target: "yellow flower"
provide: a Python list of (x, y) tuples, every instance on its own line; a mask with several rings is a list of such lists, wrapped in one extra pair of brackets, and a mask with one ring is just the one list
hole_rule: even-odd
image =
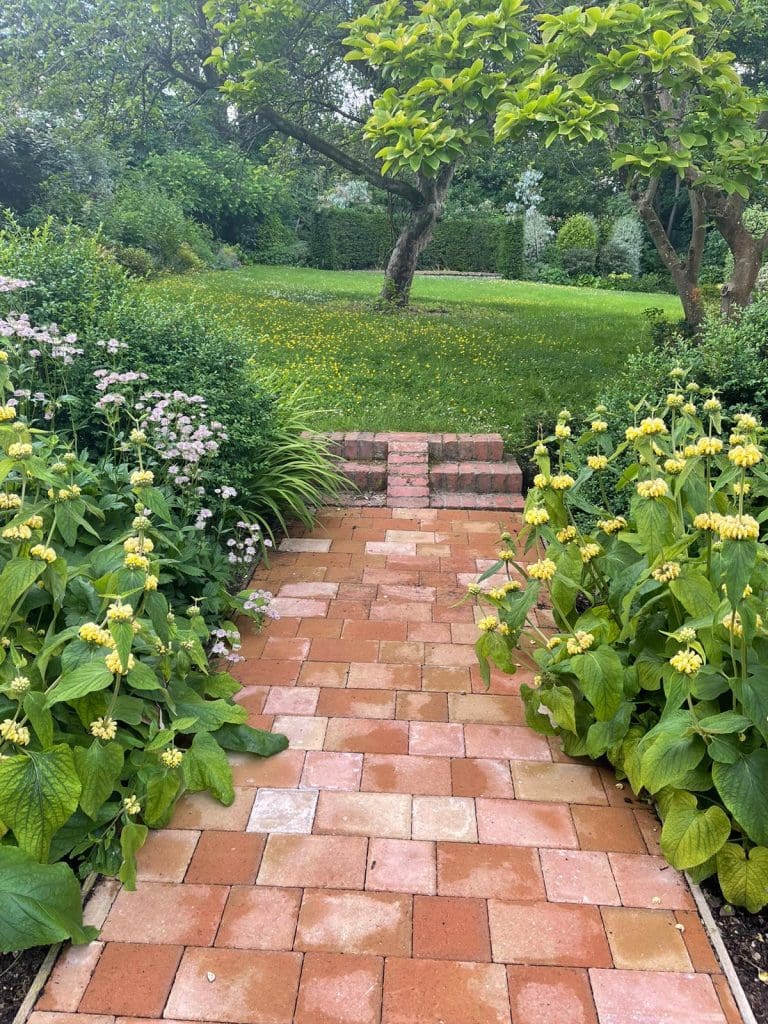
[(541, 489), (545, 489), (549, 485), (549, 481), (546, 475), (542, 473), (539, 473), (534, 476), (533, 483), (536, 488)]
[(511, 550), (505, 549), (498, 552), (498, 558), (502, 561), (513, 561), (515, 557), (515, 552)]
[(141, 810), (141, 805), (136, 795), (133, 794), (123, 799), (123, 809), (127, 815), (132, 816), (139, 814)]
[(671, 379), (678, 380), (682, 379), (686, 376), (686, 371), (678, 366), (674, 368), (668, 373)]
[(602, 433), (607, 431), (608, 427), (608, 423), (604, 420), (600, 419), (596, 419), (590, 423), (590, 428), (593, 433)]
[(12, 459), (21, 460), (31, 456), (33, 450), (31, 444), (26, 442), (15, 442), (10, 445), (8, 449), (8, 454)]
[(592, 543), (588, 543), (579, 548), (582, 562), (586, 564), (601, 554), (602, 550), (598, 544)]
[(78, 632), (79, 638), (84, 642), (101, 646), (108, 646), (112, 641), (112, 637), (108, 630), (99, 627), (96, 623), (89, 622), (82, 625)]
[(759, 423), (756, 417), (748, 413), (741, 413), (736, 416), (735, 421), (738, 429), (744, 431), (753, 432), (758, 429)]
[(108, 621), (123, 622), (130, 622), (133, 618), (134, 610), (131, 604), (123, 604), (119, 599), (109, 605), (106, 613)]
[(744, 483), (734, 482), (732, 486), (733, 492), (735, 496), (747, 495), (750, 493), (752, 488), (750, 483), (745, 481)]
[(609, 535), (619, 532), (627, 527), (627, 520), (623, 517), (619, 516), (608, 520), (599, 520), (597, 523), (598, 528)]
[(645, 436), (660, 435), (668, 433), (668, 429), (662, 418), (658, 417), (650, 417), (642, 420), (639, 427), (640, 434)]
[(135, 659), (133, 655), (129, 653), (127, 667), (124, 666), (119, 654), (117, 651), (113, 651), (105, 657), (105, 662), (109, 670), (114, 674), (123, 675), (132, 670), (135, 666)]
[(505, 594), (505, 595), (511, 592), (515, 592), (521, 590), (521, 584), (519, 580), (509, 580), (503, 584), (501, 588)]
[(697, 393), (701, 390), (700, 385), (694, 381), (690, 381), (686, 386), (686, 390), (693, 393)]
[[(467, 585), (467, 590), (470, 595), (477, 595), (481, 593), (482, 589), (479, 584), (475, 583), (471, 583)], [(199, 608), (195, 610), (199, 615)]]
[(685, 459), (688, 459), (696, 457), (698, 453), (697, 450), (696, 445), (690, 444), (685, 446), (682, 454)]
[(625, 433), (625, 437), (627, 441), (634, 441), (642, 434), (639, 428), (635, 426), (631, 426), (626, 429)]
[(703, 402), (703, 410), (708, 413), (712, 413), (720, 411), (722, 408), (721, 402), (713, 396)]
[(90, 722), (89, 731), (93, 736), (106, 741), (114, 739), (117, 731), (117, 724), (115, 720), (107, 716), (96, 718), (91, 724)]
[(143, 515), (139, 515), (134, 518), (132, 522), (132, 527), (137, 530), (144, 530), (150, 527), (151, 523), (149, 518)]
[(25, 525), (31, 529), (38, 530), (43, 528), (43, 518), (38, 515), (34, 515), (27, 519)]
[(696, 415), (697, 410), (695, 404), (690, 402), (686, 402), (682, 408), (682, 412), (690, 416)]
[(557, 532), (556, 537), (557, 541), (562, 544), (570, 543), (572, 541), (577, 537), (578, 532), (575, 526), (570, 525)]
[(30, 688), (31, 684), (29, 678), (21, 675), (17, 675), (10, 681), (10, 690), (16, 697), (23, 696)]
[(497, 619), (493, 616), (488, 616), (479, 620), (477, 624), (478, 628), (483, 632), (491, 632), (496, 630), (499, 623)]
[(679, 392), (671, 392), (666, 397), (666, 406), (673, 409), (682, 407), (684, 403), (684, 396)]
[(130, 431), (129, 438), (130, 442), (134, 444), (141, 445), (145, 444), (147, 441), (147, 436), (145, 431), (140, 429), (135, 428)]
[(666, 483), (661, 477), (657, 479), (642, 481), (637, 484), (636, 489), (639, 496), (648, 499), (654, 499), (666, 496), (670, 492)]
[(127, 568), (135, 570), (148, 571), (150, 565), (149, 560), (146, 556), (135, 553), (130, 553), (126, 555), (123, 565)]
[(177, 768), (181, 765), (183, 758), (183, 752), (173, 746), (161, 753), (160, 758), (161, 763), (167, 768)]
[(574, 636), (567, 639), (566, 648), (569, 655), (577, 655), (583, 653), (594, 645), (594, 635), (589, 632), (579, 630), (575, 632)]
[(20, 508), (22, 503), (21, 497), (16, 494), (9, 494), (4, 492), (0, 492), (0, 510), (6, 511)]
[(500, 601), (504, 600), (506, 594), (503, 588), (499, 587), (500, 588), (493, 588), (487, 592), (486, 597), (491, 600)]
[(28, 728), (17, 724), (13, 719), (6, 719), (0, 723), (0, 740), (20, 746), (27, 746), (30, 741), (30, 733)]
[(154, 550), (154, 542), (148, 537), (128, 537), (123, 543), (124, 550), (127, 552), (150, 553)]
[(547, 650), (552, 650), (563, 643), (563, 638), (559, 636), (553, 636), (548, 639), (546, 644)]
[(510, 633), (510, 628), (506, 622), (500, 622), (498, 626), (498, 631), (501, 635), (508, 636)]
[(678, 578), (681, 573), (681, 567), (679, 562), (665, 562), (658, 568), (654, 570), (651, 575), (655, 581), (662, 583), (667, 583)]
[(752, 517), (748, 515), (730, 515), (728, 516), (720, 516), (715, 528), (722, 540), (758, 540), (760, 532), (759, 523)]
[(549, 522), (550, 518), (549, 513), (542, 507), (534, 507), (525, 512), (524, 519), (527, 524), (535, 526), (543, 525)]
[(550, 559), (546, 558), (531, 564), (528, 569), (528, 575), (534, 579), (546, 581), (551, 580), (554, 576), (557, 568), (555, 562)]
[(556, 474), (551, 477), (550, 482), (550, 486), (557, 491), (567, 490), (573, 487), (575, 482), (572, 476), (568, 474)]
[(589, 455), (587, 458), (587, 466), (594, 471), (598, 471), (605, 470), (608, 466), (608, 458), (604, 455)]
[(555, 428), (555, 435), (557, 438), (562, 440), (570, 438), (571, 434), (571, 428), (566, 424), (558, 423)]
[(534, 457), (544, 457), (548, 455), (548, 449), (544, 444), (538, 443), (534, 450)]
[(143, 588), (145, 592), (157, 591), (159, 581), (157, 576), (152, 574), (147, 574), (145, 579)]
[(670, 664), (678, 673), (689, 676), (697, 675), (703, 664), (703, 661), (700, 655), (689, 647), (678, 651), (675, 655), (670, 658)]
[(670, 458), (664, 461), (663, 467), (666, 472), (671, 475), (675, 475), (681, 472), (685, 467), (685, 461), (677, 458)]
[(723, 443), (718, 437), (701, 437), (696, 444), (696, 454), (702, 456), (708, 457), (717, 455), (721, 453), (723, 449)]
[(57, 555), (54, 549), (41, 544), (36, 544), (30, 550), (31, 557), (41, 560), (49, 564), (51, 564), (56, 561)]
[(688, 644), (696, 639), (696, 633), (695, 629), (688, 627), (681, 627), (673, 636), (680, 642)]
[(154, 475), (152, 471), (146, 470), (136, 470), (130, 474), (130, 483), (132, 487), (140, 487), (151, 486), (154, 482)]
[(705, 512), (696, 515), (693, 520), (694, 529), (708, 531), (714, 531), (718, 529), (721, 516), (717, 513), (709, 513)]
[(728, 459), (737, 466), (744, 468), (750, 468), (758, 464), (762, 458), (762, 454), (757, 446), (753, 444), (747, 444), (745, 445), (737, 445), (730, 450), (728, 454)]
[(0, 406), (0, 422), (8, 422), (16, 418), (16, 411), (15, 407), (6, 404)]
[(729, 443), (732, 445), (738, 445), (746, 443), (746, 438), (743, 434), (732, 432), (729, 438)]
[(25, 524), (6, 528), (2, 532), (3, 539), (18, 541), (21, 541), (30, 539), (32, 534), (31, 529)]

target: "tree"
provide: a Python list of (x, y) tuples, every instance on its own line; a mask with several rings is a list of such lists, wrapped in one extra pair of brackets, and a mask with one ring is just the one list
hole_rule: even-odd
[[(517, 61), (527, 38), (522, 26), (523, 0), (387, 0), (351, 21), (331, 24), (327, 3), (316, 8), (310, 0), (250, 0), (231, 11), (216, 0), (205, 6), (210, 17), (218, 17), (219, 46), (213, 50), (212, 63), (226, 79), (223, 89), (239, 110), (256, 115), (277, 131), (300, 142), (350, 173), (407, 204), (408, 216), (387, 263), (382, 298), (396, 305), (407, 305), (418, 256), (430, 240), (458, 165), (478, 148), (491, 145), (493, 117), (506, 80), (501, 70)], [(377, 147), (371, 159), (369, 145)]]
[[(627, 0), (615, 0), (603, 7), (566, 7), (561, 13), (540, 15), (541, 43), (531, 48), (524, 77), (511, 73), (508, 99), (499, 106), (495, 137), (502, 141), (535, 128), (546, 135), (546, 146), (559, 137), (576, 144), (601, 142), (676, 285), (689, 324), (696, 329), (703, 318), (699, 273), (708, 220), (712, 220), (733, 253), (734, 269), (723, 295), (723, 311), (748, 303), (768, 240), (768, 233), (755, 237), (743, 223), (748, 201), (759, 196), (768, 163), (764, 117), (768, 106), (766, 100), (741, 81), (733, 54), (718, 48), (733, 9), (730, 0), (650, 0), (644, 7)], [(670, 170), (677, 175), (691, 207), (692, 228), (687, 253), (679, 256), (655, 204), (662, 179)]]

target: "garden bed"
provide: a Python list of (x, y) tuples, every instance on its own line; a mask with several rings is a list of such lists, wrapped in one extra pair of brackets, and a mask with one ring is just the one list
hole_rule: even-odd
[(756, 914), (751, 914), (743, 908), (733, 907), (725, 903), (715, 884), (710, 880), (702, 884), (702, 890), (709, 905), (723, 941), (757, 1021), (768, 1021), (768, 973), (764, 982), (759, 975), (768, 971), (768, 909)]
[(11, 1024), (34, 980), (48, 952), (48, 947), (37, 947), (17, 953), (0, 954), (0, 1024)]

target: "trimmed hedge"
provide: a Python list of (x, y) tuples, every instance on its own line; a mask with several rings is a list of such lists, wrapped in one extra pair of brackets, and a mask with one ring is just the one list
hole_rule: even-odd
[(522, 217), (509, 218), (500, 228), (497, 261), (497, 269), (506, 279), (521, 279), (523, 275), (524, 259), (524, 226)]

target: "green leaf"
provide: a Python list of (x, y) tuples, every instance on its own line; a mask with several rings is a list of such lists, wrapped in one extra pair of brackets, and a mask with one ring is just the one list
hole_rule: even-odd
[(632, 703), (625, 701), (611, 720), (594, 722), (589, 728), (586, 739), (586, 747), (588, 755), (594, 759), (599, 758), (623, 739), (628, 732), (634, 707)]
[(19, 847), (43, 863), (47, 858), (52, 836), (67, 820), (77, 807), (81, 786), (75, 767), (72, 751), (67, 745), (60, 744), (46, 751), (29, 751), (0, 761), (0, 818), (13, 832)]
[(728, 597), (733, 607), (737, 607), (741, 600), (743, 592), (753, 572), (757, 556), (757, 542), (753, 540), (725, 540), (723, 544), (721, 555)]
[(132, 646), (134, 636), (131, 622), (120, 622), (114, 621), (109, 623), (109, 629), (115, 643), (115, 647), (120, 659), (120, 663), (122, 667), (127, 667)]
[(123, 861), (118, 873), (118, 877), (128, 890), (136, 890), (136, 874), (137, 870), (136, 857), (137, 852), (143, 847), (149, 831), (147, 826), (132, 821), (126, 823), (123, 827), (120, 838)]
[(223, 700), (206, 700), (185, 684), (175, 681), (168, 689), (175, 704), (175, 717), (191, 717), (196, 720), (193, 729), (197, 732), (212, 732), (227, 724), (242, 724), (248, 718), (246, 709)]
[(731, 733), (742, 733), (751, 727), (751, 721), (747, 718), (732, 711), (728, 711), (705, 717), (698, 721), (699, 728), (708, 733), (719, 735)]
[(62, 676), (56, 684), (48, 691), (46, 699), (47, 706), (51, 707), (57, 703), (74, 700), (109, 687), (114, 682), (114, 677), (106, 665), (102, 654), (100, 660), (87, 663)]
[(107, 801), (118, 785), (123, 766), (124, 754), (122, 746), (116, 742), (102, 743), (96, 738), (89, 748), (74, 748), (75, 766), (82, 786), (79, 803), (82, 809), (90, 818), (96, 818), (99, 808)]
[(46, 563), (39, 560), (28, 558), (14, 558), (7, 562), (0, 576), (0, 628), (8, 621), (17, 602), (33, 584), (46, 568)]
[(40, 744), (44, 749), (53, 745), (54, 728), (52, 715), (46, 704), (46, 695), (40, 691), (30, 691), (25, 695), (23, 705), (25, 714), (27, 715)]
[(166, 522), (171, 522), (170, 510), (164, 495), (157, 487), (147, 487), (140, 490), (140, 499), (144, 504), (148, 508)]
[(698, 573), (686, 573), (677, 579), (670, 581), (669, 586), (672, 593), (690, 615), (696, 618), (703, 617), (714, 613), (720, 603), (712, 585), (706, 577)]
[(626, 89), (632, 82), (632, 77), (627, 74), (622, 74), (616, 76), (610, 80), (610, 87), (615, 90), (622, 91)]
[(192, 792), (208, 790), (224, 805), (229, 806), (233, 801), (235, 796), (232, 780), (232, 771), (225, 752), (215, 739), (208, 733), (197, 733), (189, 749), (185, 752), (182, 764), (182, 773), (188, 790)]
[(703, 811), (698, 809), (696, 798), (689, 792), (677, 792), (666, 805), (664, 822), (660, 838), (660, 844), (664, 854), (673, 867), (683, 870), (699, 865), (715, 855), (727, 841), (731, 831), (731, 823), (724, 811), (719, 806), (712, 806)]
[(606, 721), (614, 717), (623, 700), (623, 666), (616, 652), (611, 648), (605, 645), (576, 656), (570, 660), (574, 672), (581, 684), (583, 692), (592, 705), (599, 720)]
[(126, 679), (129, 686), (134, 689), (142, 691), (150, 691), (162, 689), (162, 684), (155, 671), (149, 665), (137, 659), (134, 666), (127, 674)]
[(255, 754), (264, 757), (272, 756), (288, 748), (288, 737), (278, 733), (272, 733), (243, 724), (241, 725), (226, 725), (211, 734), (222, 748), (230, 751)]
[(718, 852), (717, 859), (718, 878), (724, 895), (728, 902), (737, 906), (743, 906), (751, 913), (758, 913), (768, 902), (768, 849), (762, 846), (755, 847), (747, 855), (742, 847), (734, 843), (729, 843)]
[(164, 827), (170, 818), (174, 803), (181, 787), (181, 780), (178, 772), (158, 768), (147, 781), (144, 805), (144, 820), (153, 828)]
[(679, 784), (688, 772), (693, 770), (703, 758), (706, 748), (701, 737), (694, 735), (684, 735), (677, 731), (659, 732), (649, 747), (643, 753), (641, 759), (640, 777), (642, 786), (652, 794), (657, 793), (666, 786), (674, 786)]
[(575, 704), (572, 690), (566, 686), (554, 686), (542, 690), (540, 697), (541, 704), (549, 709), (556, 724), (572, 733), (576, 733)]
[(732, 764), (717, 762), (712, 766), (712, 777), (716, 788), (726, 807), (736, 821), (746, 832), (753, 842), (763, 845), (768, 845), (768, 814), (766, 814), (766, 792), (768, 792), (768, 750), (763, 747), (755, 749)]
[(22, 850), (13, 846), (0, 846), (0, 953), (4, 953), (52, 944), (68, 939), (77, 944), (90, 942), (99, 935), (97, 929), (83, 926), (80, 887), (72, 869), (64, 864), (40, 864)]

